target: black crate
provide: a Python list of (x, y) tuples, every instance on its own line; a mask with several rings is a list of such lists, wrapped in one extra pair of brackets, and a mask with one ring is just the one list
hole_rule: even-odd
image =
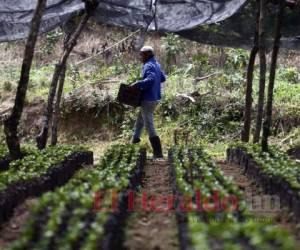
[(117, 101), (121, 103), (135, 107), (137, 107), (141, 105), (142, 91), (138, 88), (133, 88), (129, 85), (123, 84), (121, 84), (119, 90), (117, 98)]

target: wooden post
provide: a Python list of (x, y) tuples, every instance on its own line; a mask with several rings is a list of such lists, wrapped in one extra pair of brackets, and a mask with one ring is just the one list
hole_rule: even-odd
[(260, 69), (259, 91), (258, 102), (257, 113), (256, 122), (256, 126), (254, 134), (253, 142), (255, 143), (259, 142), (260, 134), (262, 125), (263, 113), (265, 94), (266, 69), (266, 57), (265, 36), (265, 26), (266, 6), (267, 0), (260, 0), (260, 10), (259, 31), (259, 47)]
[(280, 0), (279, 3), (279, 8), (277, 16), (275, 33), (273, 49), (272, 56), (270, 71), (270, 76), (268, 90), (268, 96), (266, 108), (266, 117), (263, 126), (262, 147), (263, 151), (267, 151), (268, 149), (268, 138), (270, 134), (270, 130), (272, 122), (273, 97), (274, 87), (275, 83), (276, 71), (278, 55), (280, 47), (281, 32), (284, 16), (285, 2), (284, 0)]
[(47, 0), (38, 0), (36, 9), (35, 9), (31, 23), (31, 25), (25, 48), (20, 78), (17, 89), (14, 106), (11, 114), (8, 119), (4, 121), (4, 131), (6, 136), (6, 140), (9, 151), (12, 158), (15, 159), (21, 158), (22, 154), (21, 155), (20, 142), (18, 136), (18, 128), (25, 102), (25, 99), (27, 91), (30, 74), (31, 67), (34, 54), (35, 47), (38, 35), (42, 17), (42, 15), (46, 7)]

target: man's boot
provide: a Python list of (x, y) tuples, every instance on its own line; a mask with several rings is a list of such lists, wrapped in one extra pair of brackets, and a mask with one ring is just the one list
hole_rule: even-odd
[(154, 159), (159, 158), (163, 158), (161, 143), (160, 138), (157, 136), (149, 138), (149, 139), (151, 143), (151, 147), (152, 145), (153, 151)]
[(132, 138), (131, 142), (132, 144), (136, 144), (140, 142), (141, 140), (138, 138)]

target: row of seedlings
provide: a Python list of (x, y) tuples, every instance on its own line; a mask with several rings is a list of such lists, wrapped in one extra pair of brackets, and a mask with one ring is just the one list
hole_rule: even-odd
[(243, 169), (245, 174), (259, 182), (264, 188), (266, 193), (271, 194), (276, 194), (280, 196), (281, 203), (290, 208), (294, 215), (295, 219), (300, 222), (300, 164), (292, 159), (284, 152), (275, 147), (270, 147), (268, 152), (263, 152), (260, 145), (240, 143), (236, 143), (227, 150), (227, 161), (238, 165)]
[[(12, 161), (12, 159), (9, 153), (7, 146), (3, 144), (0, 144), (0, 172), (7, 171), (9, 168), (10, 164)], [(21, 150), (22, 157), (24, 157), (33, 153), (33, 154), (38, 150), (30, 146), (26, 145), (22, 147)]]
[[(189, 204), (178, 204), (177, 211), (181, 249), (199, 249), (203, 250), (230, 249), (265, 249), (272, 249), (289, 250), (296, 249), (294, 239), (283, 229), (268, 222), (256, 221), (247, 209), (247, 205), (243, 198), (242, 193), (229, 177), (226, 177), (222, 171), (200, 147), (193, 147), (185, 148), (178, 146), (170, 150), (169, 155), (171, 163), (171, 170), (175, 195), (190, 197)], [(182, 207), (188, 207), (190, 208), (183, 211)], [(189, 200), (185, 198), (180, 200)]]
[(146, 158), (146, 151), (132, 145), (115, 145), (106, 152), (102, 159), (100, 164), (92, 168), (80, 170), (65, 186), (43, 195), (40, 199), (38, 203), (33, 209), (31, 216), (20, 237), (9, 249), (17, 250), (42, 249), (53, 250), (59, 249), (70, 250), (81, 249), (85, 250), (104, 249), (120, 249), (123, 234), (122, 230), (127, 214), (127, 210), (128, 190), (136, 188), (140, 184), (143, 166)]
[(37, 150), (30, 150), (30, 153), (26, 154), (22, 159), (10, 162), (8, 170), (0, 172), (0, 223), (1, 223), (9, 219), (13, 213), (15, 207), (29, 197), (34, 196), (38, 196), (47, 191), (52, 190), (56, 187), (63, 185), (73, 176), (75, 172), (86, 164), (93, 164), (93, 153), (81, 147), (75, 146), (60, 146), (56, 147), (49, 147), (41, 151)]

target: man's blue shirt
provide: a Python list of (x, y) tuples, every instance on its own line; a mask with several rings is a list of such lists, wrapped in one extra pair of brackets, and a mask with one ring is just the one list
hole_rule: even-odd
[(154, 57), (153, 57), (149, 59), (144, 63), (142, 72), (143, 80), (139, 81), (136, 85), (141, 89), (143, 90), (142, 93), (142, 101), (157, 101), (161, 99), (161, 83), (166, 81), (166, 77), (159, 64)]

